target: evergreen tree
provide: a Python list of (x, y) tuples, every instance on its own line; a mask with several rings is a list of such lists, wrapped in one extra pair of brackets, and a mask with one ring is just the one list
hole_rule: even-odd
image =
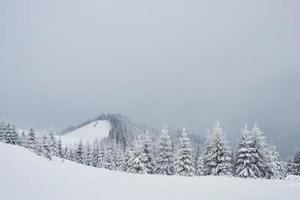
[(280, 161), (278, 160), (279, 154), (276, 150), (276, 147), (272, 145), (270, 145), (268, 146), (267, 159), (268, 159), (266, 173), (266, 178), (271, 179), (283, 179), (284, 177), (284, 175), (283, 166), (282, 166)]
[(194, 160), (192, 147), (190, 139), (187, 132), (185, 128), (184, 128), (182, 132), (182, 135), (180, 139), (178, 154), (178, 159), (176, 163), (176, 173), (183, 176), (193, 176), (194, 172)]
[(133, 167), (132, 164), (131, 158), (133, 157), (133, 153), (134, 149), (132, 147), (128, 147), (126, 150), (124, 158), (124, 162), (123, 171), (128, 172), (130, 172)]
[(9, 124), (8, 124), (6, 133), (5, 138), (5, 142), (9, 144), (18, 145), (20, 144), (19, 137), (14, 126)]
[(168, 129), (163, 127), (162, 132), (159, 137), (158, 146), (158, 154), (156, 162), (156, 172), (157, 174), (166, 175), (172, 175), (175, 173), (174, 160), (174, 153), (173, 151), (171, 139), (169, 134), (168, 133)]
[(91, 145), (90, 146), (89, 142), (86, 142), (84, 154), (84, 164), (90, 166), (92, 165), (93, 160), (92, 156), (92, 152)]
[(51, 153), (51, 156), (58, 156), (57, 149), (57, 142), (55, 136), (53, 132), (50, 132), (49, 137), (49, 145)]
[(152, 143), (152, 141), (149, 136), (147, 132), (146, 134), (142, 139), (142, 151), (145, 156), (143, 162), (145, 166), (146, 170), (146, 173), (151, 174), (153, 174), (155, 170), (155, 166), (153, 154)]
[(117, 145), (114, 149), (113, 154), (113, 170), (120, 171), (122, 171), (124, 163), (124, 156), (122, 151), (120, 147), (118, 146)]
[[(84, 146), (82, 141), (80, 140), (78, 145), (77, 146), (76, 150), (75, 151), (75, 161), (81, 164), (84, 164)], [(71, 154), (71, 151), (70, 152)]]
[(294, 157), (291, 168), (292, 169), (291, 172), (292, 170), (292, 175), (295, 175), (300, 176), (300, 151), (296, 152), (296, 153)]
[(253, 158), (258, 170), (256, 172), (255, 176), (257, 177), (261, 177), (263, 178), (267, 176), (268, 166), (268, 157), (267, 142), (266, 144), (264, 133), (258, 128), (256, 124), (255, 124), (251, 131), (251, 133), (253, 137), (253, 146), (255, 150), (255, 154), (254, 158)]
[(144, 174), (147, 172), (146, 167), (144, 161), (146, 160), (146, 156), (143, 151), (143, 147), (141, 138), (137, 138), (135, 142), (135, 146), (134, 151), (133, 151), (131, 156), (132, 156), (129, 161), (132, 162), (127, 166), (130, 166), (131, 167), (127, 169), (127, 171), (133, 173)]
[(52, 159), (52, 154), (50, 144), (49, 144), (50, 142), (46, 135), (44, 135), (42, 141), (42, 155), (46, 158), (50, 160)]
[(204, 176), (204, 164), (203, 159), (201, 155), (199, 155), (197, 159), (195, 173), (197, 176)]
[(0, 124), (0, 142), (6, 142), (6, 135), (8, 131), (8, 125), (3, 122)]
[(98, 167), (100, 164), (100, 149), (98, 140), (96, 139), (93, 143), (92, 158), (92, 166), (94, 167)]
[(57, 144), (57, 156), (60, 158), (64, 158), (63, 151), (63, 149), (61, 139), (58, 139)]
[(28, 134), (28, 139), (27, 143), (28, 147), (31, 151), (35, 152), (37, 148), (37, 141), (35, 133), (33, 129), (30, 129), (29, 133)]
[(20, 137), (20, 145), (24, 147), (24, 148), (28, 148), (28, 137), (23, 130)]
[(237, 152), (235, 165), (234, 168), (235, 168), (234, 173), (235, 176), (246, 178), (256, 178), (261, 176), (261, 174), (260, 170), (256, 164), (257, 162), (257, 154), (254, 145), (254, 138), (250, 131), (248, 129), (246, 124), (244, 128), (244, 129), (241, 130), (242, 134), (239, 144)]
[(218, 121), (217, 124), (209, 133), (206, 143), (206, 149), (204, 153), (203, 162), (204, 160), (204, 174), (207, 175), (231, 175), (232, 170), (231, 159), (230, 155), (229, 148), (227, 145), (227, 141), (225, 139), (224, 133), (220, 127), (220, 123)]
[(103, 167), (107, 169), (112, 170), (114, 169), (114, 162), (113, 164), (114, 159), (113, 154), (113, 147), (111, 143), (112, 142), (110, 142), (106, 144), (106, 148)]

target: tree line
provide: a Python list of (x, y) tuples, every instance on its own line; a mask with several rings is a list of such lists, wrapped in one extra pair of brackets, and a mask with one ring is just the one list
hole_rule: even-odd
[(256, 124), (250, 129), (246, 126), (241, 129), (241, 137), (236, 151), (234, 153), (229, 146), (224, 133), (218, 121), (215, 126), (209, 130), (205, 143), (201, 152), (196, 151), (193, 147), (187, 130), (184, 128), (179, 139), (179, 142), (175, 142), (170, 136), (168, 128), (164, 127), (157, 138), (152, 137), (147, 133), (137, 136), (134, 140), (133, 145), (126, 147), (120, 145), (114, 140), (103, 139), (102, 141), (96, 140), (91, 144), (88, 142), (80, 141), (76, 144), (70, 145), (63, 145), (61, 139), (52, 133), (41, 137), (37, 137), (35, 132), (32, 128), (28, 133), (23, 132), (20, 134), (17, 133), (15, 126), (5, 123), (0, 124), (0, 142), (4, 142), (10, 144), (23, 146), (40, 156), (43, 156), (50, 160), (54, 157), (60, 158), (80, 163), (85, 165), (112, 170), (141, 174), (177, 175), (186, 176), (205, 176), (209, 175), (220, 176), (233, 176), (247, 178), (283, 179), (288, 175), (300, 175), (300, 151), (296, 152), (295, 156), (287, 162), (279, 161), (279, 155), (275, 146), (268, 143), (264, 134)]

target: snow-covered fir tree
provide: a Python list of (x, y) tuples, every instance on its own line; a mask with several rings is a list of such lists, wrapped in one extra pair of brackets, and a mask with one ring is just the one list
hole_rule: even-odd
[(135, 147), (133, 151), (130, 160), (129, 158), (129, 162), (130, 162), (128, 166), (131, 166), (126, 170), (129, 172), (134, 173), (143, 174), (147, 172), (145, 163), (146, 157), (145, 153), (143, 151), (143, 147), (142, 140), (141, 138), (137, 138), (135, 142)]
[(106, 145), (106, 147), (104, 161), (103, 167), (107, 169), (112, 170), (114, 169), (114, 162), (113, 164), (114, 159), (113, 150), (113, 146), (111, 142), (108, 142)]
[(22, 131), (20, 138), (20, 145), (24, 147), (24, 148), (28, 148), (28, 137), (25, 132), (26, 131)]
[(52, 159), (52, 153), (51, 151), (50, 142), (47, 136), (45, 134), (42, 139), (42, 155), (46, 158), (50, 160)]
[(251, 131), (251, 132), (253, 139), (253, 146), (255, 153), (254, 161), (258, 170), (256, 172), (255, 177), (266, 177), (266, 174), (268, 170), (268, 153), (266, 140), (264, 134), (256, 124), (255, 124)]
[(285, 175), (284, 174), (283, 166), (282, 166), (280, 161), (278, 160), (279, 154), (276, 150), (276, 147), (272, 145), (268, 145), (267, 151), (268, 149), (267, 156), (267, 160), (268, 158), (266, 173), (266, 178), (271, 179), (283, 179)]
[(7, 131), (8, 127), (7, 124), (3, 122), (0, 124), (0, 142), (4, 142), (7, 140), (5, 139), (8, 129)]
[(208, 135), (207, 138), (205, 149), (205, 151), (203, 155), (204, 167), (204, 174), (207, 175), (231, 175), (232, 173), (232, 169), (230, 153), (229, 148), (227, 145), (227, 141), (225, 140), (225, 136), (220, 126), (220, 122), (217, 122), (216, 126), (211, 130), (210, 130)]
[(119, 146), (115, 146), (113, 150), (113, 170), (120, 171), (122, 171), (124, 163), (124, 154)]
[(84, 156), (84, 164), (90, 166), (92, 165), (93, 159), (92, 151), (90, 143), (87, 141), (85, 146), (84, 149), (85, 147)]
[(14, 125), (12, 125), (8, 124), (6, 133), (5, 138), (5, 142), (9, 144), (18, 145), (20, 144), (18, 133), (17, 133), (15, 128)]
[(58, 139), (57, 142), (57, 156), (60, 158), (64, 158), (63, 151), (63, 149), (61, 139)]
[(291, 174), (294, 175), (300, 176), (300, 151), (296, 152), (292, 162), (291, 170)]
[[(74, 158), (76, 162), (81, 163), (79, 164), (84, 164), (84, 146), (82, 141), (80, 140), (75, 151), (75, 158)], [(69, 153), (71, 154), (71, 148)]]
[(156, 170), (155, 170), (157, 174), (166, 175), (172, 175), (175, 173), (174, 160), (174, 153), (170, 136), (168, 133), (168, 129), (165, 127), (163, 128), (158, 140), (158, 149), (156, 163)]
[(132, 163), (131, 159), (133, 156), (133, 154), (134, 148), (130, 146), (128, 147), (127, 148), (125, 152), (124, 159), (123, 171), (127, 172), (131, 172), (130, 171), (132, 168)]
[(28, 138), (27, 145), (30, 150), (34, 152), (36, 151), (37, 147), (37, 140), (36, 135), (33, 129), (30, 129), (29, 133), (28, 134)]
[(53, 132), (50, 132), (49, 137), (49, 143), (51, 154), (51, 156), (58, 156), (57, 149), (57, 141)]
[(198, 176), (204, 176), (204, 164), (202, 155), (200, 154), (197, 159), (196, 162), (195, 170), (195, 174)]
[(98, 167), (100, 164), (100, 148), (98, 140), (96, 140), (98, 139), (94, 140), (92, 150), (92, 166), (94, 167)]
[(245, 126), (241, 131), (241, 135), (242, 135), (239, 143), (237, 153), (236, 155), (236, 159), (234, 167), (234, 175), (239, 177), (248, 178), (256, 178), (261, 176), (260, 170), (257, 165), (257, 154), (254, 145), (254, 138), (250, 130), (249, 131), (246, 124)]
[(143, 161), (146, 169), (146, 173), (149, 174), (153, 174), (155, 171), (155, 165), (153, 152), (152, 141), (147, 131), (146, 133), (142, 138), (142, 150), (145, 156)]
[(178, 175), (187, 176), (193, 176), (194, 174), (194, 162), (193, 151), (190, 139), (187, 132), (185, 128), (183, 128), (181, 136), (179, 140), (180, 140), (178, 152), (178, 155), (176, 163), (176, 172)]

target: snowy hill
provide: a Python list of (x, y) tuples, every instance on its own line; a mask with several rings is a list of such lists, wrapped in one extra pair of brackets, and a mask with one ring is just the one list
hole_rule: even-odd
[(88, 142), (92, 143), (95, 139), (99, 139), (99, 140), (109, 136), (109, 133), (111, 129), (111, 125), (109, 121), (105, 120), (97, 120), (92, 122), (70, 132), (64, 135), (60, 136), (61, 139), (63, 144), (72, 144), (77, 143), (81, 140), (84, 142), (88, 141)]
[(117, 200), (121, 199), (140, 200), (166, 199), (179, 200), (185, 199), (190, 200), (208, 199), (211, 200), (254, 200), (298, 200), (300, 196), (300, 183), (292, 180), (277, 180), (273, 181), (269, 180), (264, 180), (246, 179), (226, 177), (187, 177), (171, 176), (141, 175), (110, 171), (103, 169), (89, 167), (68, 161), (62, 162), (59, 158), (49, 161), (32, 153), (28, 150), (21, 147), (0, 143), (0, 153), (1, 157), (0, 174), (0, 193), (1, 199), (10, 200), (16, 200), (20, 199), (25, 200), (69, 200), (94, 199)]

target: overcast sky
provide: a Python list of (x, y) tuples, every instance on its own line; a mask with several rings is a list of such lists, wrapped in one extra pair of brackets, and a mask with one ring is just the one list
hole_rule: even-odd
[(240, 128), (246, 123), (252, 124), (256, 121), (274, 143), (278, 145), (283, 154), (291, 154), (300, 143), (300, 6), (299, 0), (247, 1), (155, 0), (149, 1), (131, 0), (89, 1), (69, 0), (33, 1), (0, 0), (0, 119), (12, 121), (22, 127), (32, 126), (59, 130), (94, 117), (103, 112), (117, 112), (125, 114), (137, 121), (156, 127), (167, 125), (174, 127), (185, 126), (192, 132), (204, 135), (208, 127), (213, 126), (216, 120), (220, 120), (229, 139), (234, 143), (238, 140)]

